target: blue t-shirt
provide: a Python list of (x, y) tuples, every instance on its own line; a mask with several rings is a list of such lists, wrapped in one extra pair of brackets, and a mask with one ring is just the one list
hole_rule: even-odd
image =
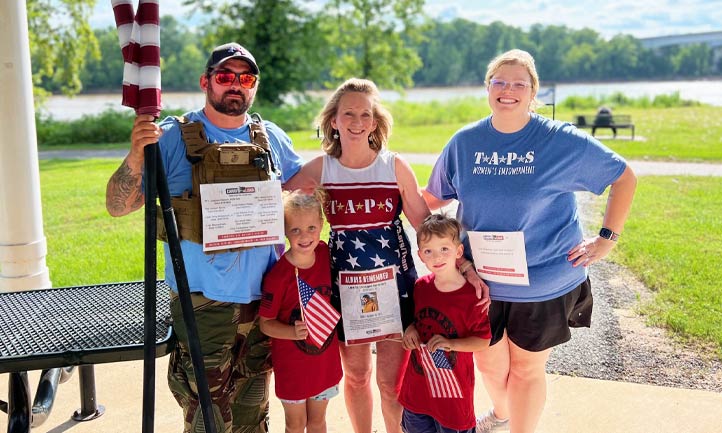
[[(204, 296), (210, 299), (223, 302), (248, 303), (261, 298), (261, 286), (263, 274), (278, 260), (274, 246), (261, 246), (235, 252), (204, 254), (201, 244), (183, 240), (181, 244), (190, 290), (194, 292), (202, 292)], [(181, 138), (181, 129), (173, 117), (168, 117), (159, 124), (164, 131), (159, 141), (159, 147), (167, 177), (171, 196), (180, 196), (185, 191), (192, 191), (192, 176), (191, 163), (187, 160), (185, 145)], [(283, 184), (299, 171), (303, 163), (301, 157), (295, 153), (290, 139), (277, 125), (266, 121), (265, 125), (270, 139), (272, 157), (281, 173), (280, 179)], [(210, 142), (218, 143), (243, 141), (250, 142), (249, 130), (250, 116), (247, 116), (247, 122), (243, 127), (236, 129), (220, 129), (209, 122), (202, 109), (184, 114), (191, 121), (201, 121)], [(165, 277), (170, 287), (177, 292), (177, 285), (168, 247), (165, 243)]]
[[(583, 239), (574, 191), (589, 191), (599, 195), (622, 174), (626, 167), (624, 159), (587, 134), (580, 131), (571, 125), (532, 114), (531, 119), (523, 129), (514, 133), (502, 133), (493, 128), (490, 116), (464, 127), (451, 138), (436, 162), (426, 190), (441, 200), (459, 199), (457, 217), (465, 231), (523, 231), (530, 283), (528, 287), (487, 281), (492, 300), (521, 302), (549, 300), (566, 294), (586, 279), (586, 267), (574, 268), (567, 258), (568, 251)], [(471, 255), (467, 239), (465, 243), (467, 255)]]

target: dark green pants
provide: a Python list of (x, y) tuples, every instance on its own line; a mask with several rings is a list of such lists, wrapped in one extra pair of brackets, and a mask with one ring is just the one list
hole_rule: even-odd
[[(191, 294), (206, 375), (210, 390), (214, 415), (218, 433), (268, 433), (268, 404), (270, 371), (270, 340), (260, 332), (257, 315), (258, 301), (251, 304), (222, 303), (210, 300), (198, 294)], [(184, 433), (205, 432), (199, 403), (197, 387), (189, 351), (188, 338), (179, 299), (173, 295), (171, 302), (171, 310), (174, 331), (177, 335), (179, 344), (171, 354), (168, 373), (168, 381), (171, 392), (184, 411)]]

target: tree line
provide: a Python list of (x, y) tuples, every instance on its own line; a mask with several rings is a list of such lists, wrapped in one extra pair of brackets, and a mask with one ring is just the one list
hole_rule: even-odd
[(425, 65), (414, 74), (415, 84), (425, 86), (483, 83), (487, 63), (497, 54), (512, 48), (523, 49), (533, 54), (541, 80), (551, 82), (602, 81), (618, 81), (700, 77), (722, 72), (722, 60), (714, 65), (712, 48), (704, 44), (666, 47), (658, 50), (644, 48), (641, 41), (629, 35), (619, 34), (607, 41), (595, 31), (588, 28), (577, 30), (561, 26), (535, 24), (527, 31), (499, 22), (484, 25), (460, 19), (449, 22), (432, 22), (423, 35), (423, 41), (415, 47)]
[[(329, 0), (322, 11), (313, 13), (303, 8), (303, 0), (234, 0), (218, 4), (201, 0), (186, 0), (209, 16), (207, 24), (192, 30), (171, 16), (161, 17), (161, 48), (163, 89), (169, 91), (196, 91), (207, 55), (213, 46), (232, 40), (242, 43), (256, 55), (262, 72), (258, 98), (263, 102), (277, 103), (290, 92), (332, 87), (345, 78), (357, 76), (373, 79), (381, 88), (400, 89), (418, 86), (478, 85), (483, 83), (487, 63), (496, 55), (511, 48), (527, 49), (535, 58), (541, 79), (546, 82), (613, 80), (617, 81), (704, 77), (722, 72), (722, 60), (715, 62), (713, 49), (703, 44), (646, 49), (636, 37), (620, 34), (608, 40), (590, 28), (578, 30), (561, 26), (536, 24), (527, 31), (497, 21), (487, 25), (463, 19), (448, 21), (431, 20), (423, 16), (423, 0)], [(48, 10), (35, 7), (41, 0), (29, 0), (28, 4), (34, 69), (37, 87), (46, 91), (72, 93), (117, 91), (122, 81), (123, 63), (115, 27), (96, 29), (90, 34), (79, 18), (74, 42), (72, 33), (68, 33), (63, 47), (67, 53), (48, 62), (47, 49), (37, 49), (48, 40)], [(93, 0), (66, 0), (76, 7), (74, 17), (83, 15), (76, 9), (88, 6)], [(38, 16), (43, 19), (42, 26), (37, 25)]]

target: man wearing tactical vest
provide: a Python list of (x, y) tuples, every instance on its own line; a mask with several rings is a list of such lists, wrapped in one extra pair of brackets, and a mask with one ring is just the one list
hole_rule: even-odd
[[(228, 43), (214, 48), (200, 77), (200, 86), (206, 95), (205, 107), (178, 118), (168, 117), (156, 125), (151, 115), (137, 115), (132, 131), (130, 152), (107, 184), (106, 207), (112, 216), (122, 216), (141, 208), (144, 202), (142, 181), (145, 146), (158, 142), (177, 219), (182, 248), (218, 432), (268, 432), (268, 383), (270, 375), (269, 340), (259, 331), (258, 314), (263, 274), (278, 260), (275, 249), (270, 245), (207, 254), (203, 252), (199, 192), (199, 184), (277, 179), (284, 183), (298, 172), (303, 162), (293, 149), (290, 138), (275, 124), (252, 119), (248, 112), (256, 94), (260, 71), (252, 54), (238, 43)], [(167, 243), (165, 249), (165, 279), (172, 289), (171, 312), (179, 343), (169, 359), (168, 385), (184, 412), (184, 432), (204, 431), (188, 347), (188, 339), (177, 293), (177, 286)]]

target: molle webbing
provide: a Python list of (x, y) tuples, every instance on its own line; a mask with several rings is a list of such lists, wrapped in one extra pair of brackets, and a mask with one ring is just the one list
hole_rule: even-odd
[[(181, 129), (182, 138), (186, 146), (186, 156), (192, 165), (192, 192), (185, 191), (182, 196), (170, 198), (174, 211), (180, 238), (202, 244), (202, 215), (200, 193), (200, 185), (205, 184), (269, 180), (276, 170), (271, 155), (269, 137), (259, 115), (252, 115), (253, 122), (249, 125), (251, 143), (244, 142), (228, 143), (209, 143), (201, 122), (190, 122), (184, 117), (176, 117)], [(158, 240), (167, 241), (167, 236), (163, 221), (162, 211), (158, 209)], [(220, 250), (212, 252), (238, 251), (246, 248), (233, 248), (235, 249)]]
[[(187, 118), (180, 116), (175, 118), (180, 124), (182, 138), (186, 146), (187, 157), (192, 163), (200, 161), (201, 156), (200, 151), (210, 145), (208, 141), (207, 137), (203, 128), (202, 122), (190, 122)], [(196, 157), (195, 161), (191, 159)]]

